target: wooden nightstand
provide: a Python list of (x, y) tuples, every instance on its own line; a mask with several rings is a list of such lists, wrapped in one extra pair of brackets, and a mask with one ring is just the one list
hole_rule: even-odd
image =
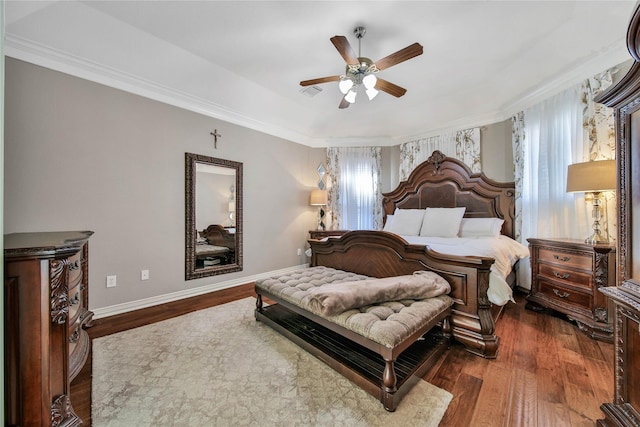
[(310, 239), (319, 240), (328, 237), (342, 236), (344, 234), (350, 230), (311, 230), (309, 231)]
[(590, 245), (577, 240), (561, 239), (532, 239), (528, 239), (531, 256), (532, 286), (528, 301), (527, 308), (538, 311), (550, 309), (563, 313), (571, 320), (576, 322), (579, 328), (588, 335), (593, 338), (609, 342), (613, 342), (613, 311), (607, 299), (598, 289), (602, 287), (614, 286), (616, 279), (615, 246), (607, 244)]

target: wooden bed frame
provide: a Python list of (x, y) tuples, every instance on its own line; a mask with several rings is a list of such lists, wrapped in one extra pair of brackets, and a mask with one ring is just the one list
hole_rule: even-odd
[[(384, 218), (394, 212), (396, 208), (413, 209), (423, 209), (429, 207), (466, 207), (465, 217), (475, 218), (496, 217), (503, 219), (502, 234), (514, 238), (515, 200), (515, 183), (497, 183), (481, 173), (474, 174), (464, 163), (436, 151), (426, 161), (415, 168), (406, 181), (401, 182), (396, 189), (383, 195)], [(455, 280), (456, 272), (438, 272), (453, 283), (451, 295), (455, 301), (452, 318), (452, 336), (464, 345), (468, 351), (486, 358), (496, 358), (500, 338), (495, 335), (495, 324), (504, 306), (495, 306), (488, 300), (489, 270), (493, 260), (485, 258), (478, 262), (477, 271), (460, 270), (464, 278)], [(348, 232), (341, 238), (332, 238), (325, 241), (309, 240), (312, 251), (311, 266), (322, 265), (375, 277), (384, 277), (401, 274), (394, 262), (394, 257), (399, 257), (399, 243), (384, 232), (364, 232)], [(427, 259), (433, 253), (412, 249), (414, 255), (421, 253), (417, 260), (428, 265)], [(515, 286), (515, 271), (506, 279), (511, 287)], [(451, 263), (470, 257), (448, 256)], [(394, 249), (384, 250), (384, 245), (389, 245)]]

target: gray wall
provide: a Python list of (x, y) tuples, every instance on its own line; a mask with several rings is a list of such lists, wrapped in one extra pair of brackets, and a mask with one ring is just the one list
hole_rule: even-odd
[[(308, 205), (310, 189), (317, 187), (317, 165), (326, 161), (326, 149), (308, 147), (11, 58), (6, 58), (5, 71), (4, 233), (36, 231), (91, 230), (96, 232), (90, 241), (90, 308), (96, 309), (153, 299), (190, 290), (231, 286), (253, 276), (306, 263), (307, 257), (297, 255), (298, 247), (304, 251), (308, 230), (316, 227), (317, 210)], [(184, 281), (184, 152), (196, 153), (241, 162), (244, 167), (244, 271), (190, 281)], [(513, 181), (510, 120), (482, 127), (482, 161), (484, 174), (498, 181)], [(399, 147), (383, 147), (382, 192), (392, 191), (398, 183)], [(117, 275), (117, 287), (106, 289), (106, 275)], [(215, 150), (210, 133), (214, 128), (222, 135)], [(140, 281), (141, 269), (150, 270), (150, 280)]]
[[(89, 276), (91, 309), (101, 308), (234, 280), (305, 263), (307, 258), (297, 255), (297, 248), (304, 248), (308, 231), (316, 225), (316, 211), (308, 205), (309, 191), (317, 182), (316, 166), (325, 159), (325, 149), (314, 149), (151, 100), (13, 59), (6, 58), (5, 115), (4, 233), (36, 231), (91, 230)], [(244, 271), (190, 281), (184, 279), (184, 152), (196, 153), (241, 162), (244, 168)], [(105, 283), (106, 275), (117, 275), (117, 287), (107, 289)], [(215, 150), (210, 133), (214, 128), (222, 135)], [(150, 269), (150, 281), (140, 281), (141, 269)]]
[(514, 167), (512, 143), (512, 127), (511, 120), (509, 119), (504, 121), (481, 127), (481, 163), (483, 173), (488, 177), (494, 180), (502, 182), (509, 182), (514, 181)]

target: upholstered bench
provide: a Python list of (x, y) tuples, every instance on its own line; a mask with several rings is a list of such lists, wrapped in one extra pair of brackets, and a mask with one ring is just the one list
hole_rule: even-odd
[[(401, 398), (415, 382), (411, 377), (422, 373), (449, 340), (450, 334), (449, 318), (453, 301), (448, 295), (442, 294), (428, 298), (393, 298), (414, 293), (416, 288), (408, 293), (403, 286), (394, 286), (394, 278), (377, 279), (327, 267), (318, 266), (298, 270), (276, 277), (256, 281), (255, 286), (257, 297), (256, 318), (268, 324), (311, 352), (343, 374), (345, 366), (355, 365), (347, 377), (381, 400), (387, 410), (393, 411)], [(347, 295), (349, 308), (336, 314), (330, 311), (335, 308), (334, 295), (345, 293), (345, 288), (354, 289), (353, 295)], [(429, 275), (428, 282), (437, 281), (438, 293), (449, 291), (448, 282), (431, 272), (421, 271), (413, 274)], [(359, 306), (359, 302), (369, 289), (373, 289), (367, 298), (379, 299), (392, 294), (392, 299)], [(419, 357), (409, 355), (410, 362), (403, 360), (401, 370), (395, 367), (403, 352), (413, 346)], [(376, 359), (380, 368), (361, 367), (363, 359)], [(263, 305), (263, 296), (278, 303), (267, 307)], [(423, 337), (439, 323), (443, 326), (436, 329), (428, 339)], [(338, 344), (326, 344), (333, 339)], [(410, 280), (412, 276), (401, 276)], [(383, 281), (391, 283), (389, 288)], [(327, 292), (334, 289), (337, 293)], [(377, 291), (377, 286), (384, 291)]]

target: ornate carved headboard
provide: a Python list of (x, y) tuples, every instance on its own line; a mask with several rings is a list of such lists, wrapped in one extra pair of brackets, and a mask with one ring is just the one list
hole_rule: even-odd
[(502, 234), (514, 238), (515, 200), (515, 182), (503, 183), (491, 180), (482, 173), (473, 173), (465, 164), (456, 159), (447, 157), (439, 151), (434, 151), (430, 157), (414, 169), (406, 180), (401, 182), (396, 189), (388, 193), (383, 193), (384, 222), (387, 215), (393, 214), (396, 208), (405, 209), (423, 209), (429, 207), (466, 207), (465, 218), (477, 218), (496, 217), (504, 219)]

